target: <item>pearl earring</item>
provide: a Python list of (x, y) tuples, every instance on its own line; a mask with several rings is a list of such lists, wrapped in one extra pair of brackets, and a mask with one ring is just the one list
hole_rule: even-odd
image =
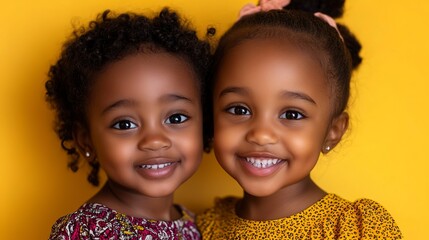
[(85, 152), (85, 155), (88, 159), (91, 155), (90, 152)]
[(325, 149), (326, 152), (328, 152), (332, 149), (331, 148), (330, 146), (326, 146)]

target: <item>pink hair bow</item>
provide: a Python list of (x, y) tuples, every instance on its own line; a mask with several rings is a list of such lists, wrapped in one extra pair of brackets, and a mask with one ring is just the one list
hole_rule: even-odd
[(255, 5), (251, 3), (247, 4), (240, 10), (239, 15), (239, 19), (244, 16), (263, 11), (267, 11), (276, 9), (278, 10), (282, 9), (289, 4), (291, 0), (260, 0), (258, 5), (256, 7)]
[[(239, 19), (243, 17), (244, 16), (253, 14), (259, 12), (264, 11), (277, 10), (281, 10), (291, 2), (291, 0), (260, 0), (259, 5), (255, 5), (250, 3), (243, 6), (239, 13)], [(334, 19), (331, 17), (327, 15), (320, 12), (318, 12), (314, 14), (314, 15), (327, 23), (332, 27), (335, 28), (339, 35), (342, 40), (344, 41), (344, 40), (340, 32)]]

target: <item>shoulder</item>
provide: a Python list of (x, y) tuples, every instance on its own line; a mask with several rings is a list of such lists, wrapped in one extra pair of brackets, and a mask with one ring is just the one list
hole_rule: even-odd
[(235, 214), (235, 205), (240, 199), (236, 197), (230, 197), (220, 198), (215, 199), (215, 203), (214, 206), (206, 210), (202, 214), (198, 214), (196, 218), (196, 223), (203, 236), (208, 236), (213, 229), (217, 228), (216, 226), (224, 222), (228, 219), (234, 218)]
[(115, 217), (117, 214), (110, 209), (100, 204), (92, 203), (88, 203), (83, 205), (76, 211), (60, 218), (56, 221), (52, 227), (50, 237), (49, 239), (91, 239), (97, 233), (92, 230), (98, 229), (102, 229), (110, 223)]
[(353, 201), (353, 205), (359, 220), (359, 225), (363, 226), (362, 231), (363, 236), (370, 238), (380, 236), (387, 237), (393, 239), (401, 239), (402, 235), (394, 219), (384, 207), (378, 203), (372, 200), (368, 199), (361, 199), (354, 202)]
[(342, 230), (359, 232), (359, 235), (364, 239), (384, 238), (391, 239), (401, 239), (402, 235), (396, 223), (393, 218), (385, 208), (381, 204), (369, 199), (360, 199), (353, 202), (350, 202), (335, 195), (336, 201), (342, 203), (342, 210), (340, 214), (340, 221)]

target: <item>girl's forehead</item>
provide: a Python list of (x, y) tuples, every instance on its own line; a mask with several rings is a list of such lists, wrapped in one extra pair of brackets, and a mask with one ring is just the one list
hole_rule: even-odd
[(330, 93), (330, 89), (322, 67), (318, 61), (311, 54), (292, 44), (282, 41), (267, 39), (257, 39), (245, 41), (233, 48), (225, 55), (219, 67), (215, 87), (215, 97), (219, 97), (225, 89), (234, 88), (242, 88), (255, 95), (264, 96), (268, 94), (275, 95), (281, 95), (282, 92), (300, 92), (313, 97), (318, 101), (328, 102)]
[(110, 65), (101, 73), (96, 78), (90, 96), (91, 102), (98, 102), (102, 105), (106, 103), (120, 99), (127, 99), (134, 98), (140, 101), (154, 101), (162, 98), (162, 96), (170, 94), (183, 95), (196, 101), (199, 99), (199, 86), (197, 78), (191, 67), (182, 59), (166, 54), (140, 54), (129, 56)]
[(319, 58), (314, 51), (310, 49), (306, 49), (292, 42), (281, 39), (253, 39), (244, 41), (229, 50), (225, 53), (218, 70), (218, 78), (226, 74), (233, 75), (255, 77), (262, 73), (262, 77), (276, 73), (285, 75), (289, 74), (298, 74), (315, 79), (325, 79), (325, 73)]
[(189, 79), (193, 80), (189, 86), (198, 85), (198, 78), (192, 66), (183, 58), (167, 53), (162, 52), (158, 53), (139, 53), (130, 55), (108, 65), (95, 77), (95, 84), (103, 87), (108, 82), (115, 85), (122, 86), (127, 79), (134, 79), (138, 82), (142, 82), (153, 81), (153, 82), (162, 81), (166, 79), (175, 82), (183, 82)]

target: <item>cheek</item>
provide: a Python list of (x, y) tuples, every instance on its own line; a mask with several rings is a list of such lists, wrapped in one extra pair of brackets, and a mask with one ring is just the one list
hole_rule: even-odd
[(134, 138), (129, 136), (122, 136), (115, 134), (103, 124), (98, 124), (98, 122), (102, 120), (94, 117), (89, 126), (91, 130), (90, 135), (90, 140), (98, 161), (103, 165), (108, 164), (114, 164), (125, 161), (130, 158), (135, 151), (136, 147), (136, 143)]
[(202, 157), (203, 147), (202, 128), (196, 125), (191, 127), (185, 131), (175, 134), (171, 134), (170, 138), (173, 143), (174, 147), (187, 159), (192, 159), (198, 162)]
[(214, 117), (214, 141), (213, 143), (214, 151), (219, 162), (225, 161), (228, 156), (235, 153), (238, 147), (244, 140), (243, 136), (244, 132), (241, 126), (236, 124), (232, 123), (226, 119), (221, 114)]
[(123, 174), (124, 172), (128, 171), (131, 166), (133, 166), (133, 160), (135, 159), (135, 155), (136, 149), (135, 144), (125, 141), (113, 141), (108, 139), (104, 139), (103, 142), (98, 142), (96, 146), (96, 154), (97, 160), (100, 164), (100, 166), (106, 173), (109, 178), (119, 174)]
[(125, 163), (128, 163), (132, 161), (136, 150), (136, 146), (134, 142), (123, 139), (113, 138), (103, 138), (96, 141), (94, 145), (96, 153), (98, 160), (103, 168), (115, 168), (120, 166)]
[(304, 131), (297, 132), (296, 134), (292, 134), (292, 136), (283, 139), (288, 142), (289, 150), (295, 155), (300, 155), (303, 157), (309, 157), (310, 159), (314, 158), (318, 158), (320, 152), (325, 138), (325, 132), (322, 127), (313, 126), (315, 127), (308, 128)]
[(311, 140), (311, 136), (309, 137), (301, 137), (303, 138), (296, 137), (290, 140), (288, 145), (292, 155), (297, 158), (308, 159), (313, 159), (317, 160), (320, 150), (320, 145), (317, 141)]

